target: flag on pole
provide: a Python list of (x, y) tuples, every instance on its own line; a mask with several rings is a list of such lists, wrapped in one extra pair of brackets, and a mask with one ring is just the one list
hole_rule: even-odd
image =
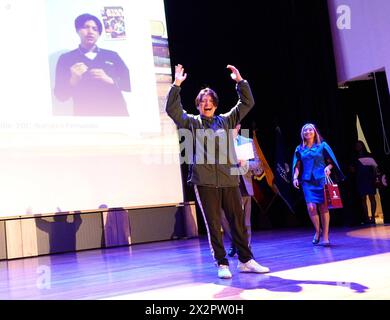
[(295, 214), (292, 203), (292, 186), (290, 178), (291, 176), (291, 169), (288, 161), (287, 161), (285, 144), (280, 127), (275, 127), (275, 168), (274, 172), (275, 176), (274, 184), (276, 185), (279, 195), (283, 200), (286, 204), (291, 212)]
[(266, 214), (276, 198), (278, 193), (275, 185), (274, 184), (274, 174), (265, 157), (260, 147), (256, 133), (256, 129), (253, 132), (253, 143), (255, 148), (263, 167), (263, 174), (260, 176), (254, 176), (253, 179), (254, 199), (262, 212)]
[(270, 187), (276, 192), (273, 188), (274, 175), (272, 170), (267, 161), (260, 147), (257, 136), (256, 135), (256, 131), (254, 131), (253, 134), (253, 142), (255, 146), (256, 150), (261, 162), (262, 162), (264, 170), (264, 174), (260, 177), (262, 178), (265, 176), (267, 183), (269, 186)]
[[(268, 185), (277, 196), (280, 196), (287, 206), (292, 213), (296, 213), (295, 212), (292, 205), (291, 196), (291, 182), (289, 178), (290, 168), (286, 159), (285, 148), (280, 129), (279, 127), (276, 128), (275, 149), (275, 170), (272, 170), (261, 149), (256, 135), (256, 131), (254, 131), (253, 136), (253, 142), (260, 159), (263, 164), (264, 170), (264, 174), (261, 178), (265, 176)], [(272, 203), (274, 199), (273, 198), (267, 207), (267, 210)]]

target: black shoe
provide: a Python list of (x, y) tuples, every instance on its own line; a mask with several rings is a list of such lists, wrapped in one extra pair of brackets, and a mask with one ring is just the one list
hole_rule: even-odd
[(237, 251), (235, 247), (230, 247), (228, 251), (228, 256), (230, 257), (234, 257)]
[(315, 234), (313, 239), (312, 242), (313, 245), (317, 245), (320, 241), (320, 235), (317, 239), (316, 236), (316, 234)]

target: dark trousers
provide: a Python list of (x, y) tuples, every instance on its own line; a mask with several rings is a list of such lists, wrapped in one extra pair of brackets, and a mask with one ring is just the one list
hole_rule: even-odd
[[(246, 229), (248, 239), (248, 243), (250, 247), (251, 245), (251, 196), (247, 196), (241, 195), (244, 212), (244, 222)], [(228, 238), (231, 243), (231, 247), (235, 249), (235, 246), (233, 242), (232, 236), (229, 224), (227, 220), (226, 215), (223, 211), (221, 221), (223, 230), (227, 238)]]
[(221, 220), (222, 208), (230, 225), (233, 242), (237, 250), (239, 260), (244, 263), (250, 260), (253, 256), (248, 246), (248, 242), (247, 233), (244, 222), (244, 216), (240, 191), (238, 187), (221, 187), (221, 188), (201, 186), (195, 186), (195, 191), (200, 209), (201, 209), (205, 223), (212, 254), (215, 260), (218, 265), (229, 265), (224, 246), (222, 237), (221, 224)]

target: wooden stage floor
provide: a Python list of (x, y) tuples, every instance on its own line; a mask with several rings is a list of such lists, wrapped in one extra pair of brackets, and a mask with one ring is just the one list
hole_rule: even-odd
[(313, 234), (312, 229), (289, 229), (258, 231), (253, 234), (252, 248), (257, 261), (271, 269), (270, 273), (261, 275), (237, 273), (237, 258), (231, 258), (230, 262), (233, 278), (227, 280), (217, 279), (217, 270), (213, 263), (206, 237), (202, 236), (194, 239), (166, 241), (100, 250), (94, 250), (5, 261), (0, 261), (0, 300), (84, 300), (88, 299), (139, 300), (295, 300), (342, 300), (371, 299), (390, 300), (390, 225), (378, 225), (352, 228), (331, 228), (331, 247), (312, 246), (311, 242)]

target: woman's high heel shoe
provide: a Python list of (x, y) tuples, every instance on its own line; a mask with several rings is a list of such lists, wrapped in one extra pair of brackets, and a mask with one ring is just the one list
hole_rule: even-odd
[(315, 233), (313, 240), (312, 239), (312, 244), (315, 245), (319, 244), (320, 240), (320, 234), (317, 239), (316, 235)]

